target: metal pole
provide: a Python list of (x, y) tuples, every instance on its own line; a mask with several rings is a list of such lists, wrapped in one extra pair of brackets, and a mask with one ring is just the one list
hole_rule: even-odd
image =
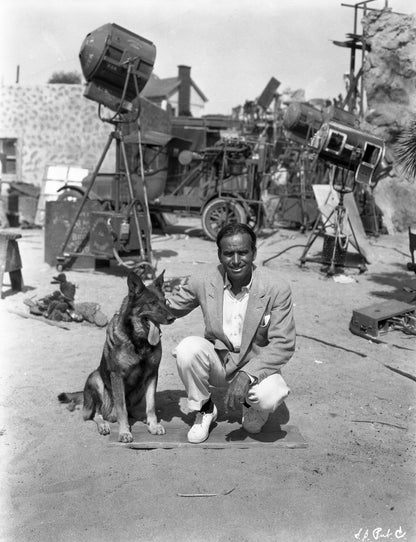
[(93, 173), (88, 187), (82, 198), (81, 203), (69, 229), (61, 250), (61, 254), (63, 255), (76, 224), (81, 213), (84, 207), (86, 201), (93, 186), (99, 171), (110, 146), (114, 137), (114, 132), (110, 132), (105, 148)]
[[(137, 211), (137, 207), (135, 203), (135, 196), (134, 192), (131, 178), (129, 168), (124, 142), (120, 133), (119, 134), (119, 143), (121, 150), (124, 163), (125, 173), (127, 180), (128, 187), (130, 199), (132, 204), (132, 211), (135, 225), (137, 230), (139, 246), (142, 255), (145, 259), (146, 256), (141, 235), (141, 230), (139, 218)], [(149, 264), (151, 262), (149, 257)]]
[[(357, 87), (356, 83), (359, 76), (355, 77), (356, 42), (357, 28), (357, 22), (358, 9), (363, 9), (366, 13), (367, 9), (367, 4), (372, 2), (376, 0), (364, 0), (359, 2), (354, 5), (342, 3), (341, 6), (354, 8), (354, 20), (353, 43), (351, 47), (350, 70), (349, 77), (350, 87), (349, 91), (348, 108), (350, 112), (354, 111), (356, 105), (357, 93)], [(363, 96), (361, 96), (360, 111), (362, 114), (361, 107), (362, 109)], [(362, 43), (363, 49), (363, 56), (365, 51), (365, 42)]]
[(141, 126), (139, 121), (138, 126), (138, 133), (139, 149), (140, 171), (140, 176), (142, 184), (143, 189), (144, 201), (145, 212), (147, 225), (147, 234), (146, 234), (149, 250), (149, 262), (151, 257), (151, 246), (152, 226), (149, 205), (147, 189), (147, 183), (144, 172), (144, 166), (142, 145), (141, 136)]
[[(355, 44), (355, 40), (351, 48), (350, 67), (350, 77), (349, 75), (351, 93), (349, 102), (348, 106), (350, 112), (354, 112), (355, 107), (356, 103), (356, 92), (355, 69), (355, 53), (356, 49)], [(354, 41), (357, 31), (357, 4), (354, 8), (354, 27), (353, 32), (354, 36), (353, 39)]]
[[(364, 35), (364, 30), (362, 36), (362, 54), (361, 56), (362, 72), (360, 84), (360, 117), (363, 118), (365, 111), (365, 106), (364, 102), (365, 98), (364, 79), (364, 68), (366, 48), (366, 41)], [(364, 5), (364, 10), (363, 15), (366, 16), (367, 12), (367, 7), (368, 6)]]

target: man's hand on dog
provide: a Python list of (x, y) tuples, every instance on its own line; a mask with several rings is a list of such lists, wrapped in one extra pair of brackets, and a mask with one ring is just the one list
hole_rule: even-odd
[(250, 386), (250, 378), (246, 373), (241, 371), (237, 373), (236, 377), (232, 381), (230, 384), (225, 397), (225, 410), (237, 410), (245, 400)]

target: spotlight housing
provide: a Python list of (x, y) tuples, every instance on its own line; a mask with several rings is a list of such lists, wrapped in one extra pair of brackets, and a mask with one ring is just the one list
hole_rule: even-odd
[(311, 148), (317, 152), (320, 158), (340, 168), (355, 172), (355, 181), (372, 186), (374, 183), (373, 177), (376, 169), (380, 164), (384, 156), (385, 148), (385, 144), (383, 140), (375, 136), (349, 126), (334, 122), (329, 122), (323, 124), (311, 139), (310, 144)]
[(291, 139), (301, 144), (306, 144), (309, 140), (317, 131), (321, 126), (324, 121), (324, 115), (320, 110), (311, 105), (306, 102), (291, 102), (288, 106), (284, 114), (283, 122), (283, 126), (287, 131), (287, 136)]
[(79, 55), (82, 71), (87, 83), (84, 96), (115, 111), (131, 111), (133, 107), (132, 102), (145, 86), (152, 72), (156, 55), (156, 47), (152, 42), (114, 23), (108, 23), (87, 34), (82, 44)]

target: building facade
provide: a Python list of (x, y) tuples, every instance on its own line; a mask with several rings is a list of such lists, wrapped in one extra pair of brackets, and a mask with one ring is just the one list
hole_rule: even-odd
[[(46, 168), (53, 166), (68, 166), (82, 168), (93, 171), (102, 155), (113, 127), (110, 123), (101, 121), (98, 114), (98, 104), (85, 98), (83, 85), (48, 84), (35, 86), (24, 86), (20, 85), (0, 86), (0, 145), (1, 179), (2, 183), (23, 182), (41, 187), (45, 177)], [(141, 99), (140, 125), (142, 132), (150, 130), (166, 133), (171, 131), (169, 118), (167, 113), (145, 99)], [(115, 167), (115, 145), (109, 148), (101, 168), (102, 172), (113, 172)]]

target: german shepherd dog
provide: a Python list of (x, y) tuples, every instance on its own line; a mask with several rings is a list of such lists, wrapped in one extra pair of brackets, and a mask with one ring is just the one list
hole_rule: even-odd
[(83, 392), (69, 393), (62, 393), (57, 397), (62, 403), (75, 402), (83, 396), (83, 420), (95, 420), (100, 435), (108, 435), (110, 431), (109, 422), (119, 422), (119, 441), (125, 443), (132, 442), (131, 425), (137, 418), (139, 404), (145, 396), (148, 431), (152, 434), (165, 435), (165, 428), (158, 422), (155, 410), (155, 398), (158, 376), (158, 370), (162, 353), (160, 337), (160, 324), (172, 324), (175, 319), (166, 305), (163, 289), (163, 272), (147, 288), (139, 276), (131, 270), (127, 278), (128, 294), (124, 299), (119, 311), (113, 316), (108, 325), (100, 366), (88, 376)]

